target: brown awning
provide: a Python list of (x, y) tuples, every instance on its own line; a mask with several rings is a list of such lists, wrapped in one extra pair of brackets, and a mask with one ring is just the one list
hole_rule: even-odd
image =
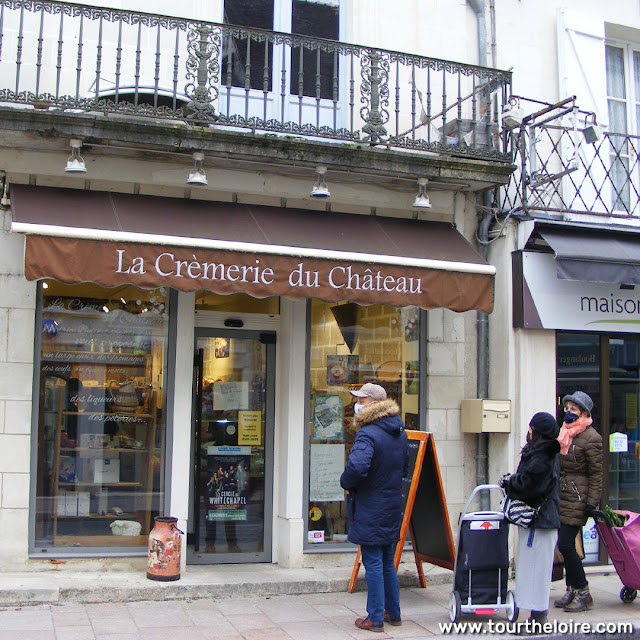
[(444, 307), (457, 311), (475, 309), (492, 312), (495, 267), (489, 265), (451, 225), (443, 223), (251, 205), (104, 192), (12, 185), (12, 231), (27, 234), (25, 268), (27, 279), (53, 278), (66, 283), (93, 282), (110, 287), (127, 283), (146, 288), (169, 286), (183, 291), (208, 290), (223, 294), (242, 292), (258, 298), (275, 295), (296, 299), (316, 298), (329, 302), (349, 300), (363, 304), (382, 303), (397, 307), (416, 305), (425, 309)]

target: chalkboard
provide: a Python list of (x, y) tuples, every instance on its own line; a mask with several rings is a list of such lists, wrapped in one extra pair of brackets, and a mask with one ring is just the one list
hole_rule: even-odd
[[(403, 515), (400, 536), (394, 558), (396, 571), (399, 565), (407, 534), (410, 534), (421, 587), (427, 587), (422, 565), (423, 561), (453, 570), (454, 564), (454, 548), (444, 493), (434, 443), (433, 434), (419, 431), (407, 430), (409, 461), (408, 472), (402, 480)], [(349, 593), (354, 591), (361, 560), (360, 547), (358, 549), (349, 585)]]
[(455, 554), (453, 541), (441, 477), (432, 433), (428, 436), (425, 453), (410, 520), (410, 529), (414, 552), (417, 559), (446, 568), (453, 570)]

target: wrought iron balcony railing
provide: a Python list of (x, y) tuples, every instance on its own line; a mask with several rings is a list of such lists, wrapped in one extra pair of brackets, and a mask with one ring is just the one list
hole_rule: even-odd
[(579, 111), (571, 98), (524, 118), (523, 125), (512, 132), (517, 170), (513, 173), (507, 186), (501, 190), (499, 207), (503, 211), (517, 211), (534, 216), (541, 213), (566, 217), (570, 214), (627, 219), (640, 216), (640, 137), (628, 134), (603, 131), (598, 128), (592, 115)]
[(119, 10), (48, 1), (0, 0), (0, 102), (70, 112), (94, 112), (181, 121), (194, 125), (299, 136), (509, 162), (511, 158), (498, 125), (498, 117), (510, 94), (511, 72), (291, 34)]

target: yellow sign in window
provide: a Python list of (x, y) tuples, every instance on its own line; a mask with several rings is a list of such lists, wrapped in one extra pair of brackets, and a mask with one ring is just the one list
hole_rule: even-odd
[(247, 445), (262, 446), (262, 424), (260, 411), (238, 411), (238, 445)]

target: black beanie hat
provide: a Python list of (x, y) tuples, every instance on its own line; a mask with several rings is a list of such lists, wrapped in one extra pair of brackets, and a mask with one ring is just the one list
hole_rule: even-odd
[(559, 428), (555, 419), (551, 414), (544, 412), (539, 412), (533, 416), (529, 424), (530, 427), (543, 438), (554, 439), (558, 437), (559, 432)]

